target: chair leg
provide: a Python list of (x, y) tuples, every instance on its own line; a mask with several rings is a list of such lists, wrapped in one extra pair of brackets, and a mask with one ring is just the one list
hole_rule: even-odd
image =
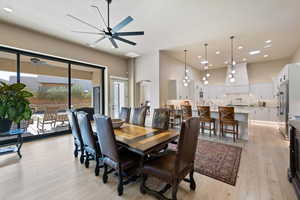
[(238, 140), (239, 130), (239, 125), (237, 123), (236, 128), (236, 132), (237, 138)]
[(121, 166), (119, 166), (118, 175), (119, 179), (118, 188), (117, 187), (118, 191), (118, 195), (121, 196), (123, 193), (123, 178)]
[(214, 120), (213, 124), (214, 128), (214, 134), (217, 136), (216, 126), (216, 122)]
[(172, 185), (172, 200), (177, 200), (177, 192), (179, 183), (178, 179), (177, 181), (176, 179)]
[(99, 168), (100, 170), (99, 161), (99, 157), (97, 154), (95, 157), (96, 163), (95, 172), (95, 176), (99, 176)]
[(74, 153), (74, 157), (77, 158), (78, 156), (78, 146), (75, 142), (74, 146), (75, 145)]
[(89, 168), (89, 153), (87, 152), (85, 152), (86, 154), (85, 167), (88, 168)]
[(211, 126), (211, 122), (209, 122), (209, 135), (211, 138), (211, 130), (212, 130)]
[(108, 167), (105, 163), (104, 165), (104, 170), (103, 177), (102, 177), (104, 185), (106, 182), (107, 184), (108, 178)]
[(84, 151), (82, 146), (81, 148), (81, 152), (80, 159), (80, 163), (83, 164), (84, 162)]
[(147, 180), (148, 176), (144, 174), (142, 176), (142, 181), (140, 187), (140, 191), (142, 194), (146, 194), (145, 184)]
[(196, 187), (196, 184), (193, 176), (194, 172), (194, 168), (193, 170), (191, 170), (189, 177), (190, 175), (190, 189), (193, 191), (195, 191)]
[(234, 132), (233, 137), (233, 142), (236, 142), (236, 136), (235, 131), (236, 133), (235, 125), (233, 125), (233, 134)]

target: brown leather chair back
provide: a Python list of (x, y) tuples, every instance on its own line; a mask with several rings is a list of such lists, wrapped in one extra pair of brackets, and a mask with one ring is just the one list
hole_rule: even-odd
[(127, 123), (129, 123), (130, 119), (131, 108), (126, 107), (122, 107), (121, 110), (120, 117), (118, 117)]
[(191, 117), (192, 117), (192, 109), (191, 105), (181, 105), (182, 115), (183, 119), (187, 119)]
[(139, 108), (134, 108), (133, 114), (132, 121), (131, 123), (135, 125), (141, 126), (145, 126), (145, 120), (147, 112), (147, 108), (148, 107), (144, 106)]
[(234, 115), (234, 107), (219, 107), (219, 120), (222, 121), (233, 121), (235, 120)]
[(82, 137), (80, 131), (78, 122), (77, 117), (74, 112), (73, 110), (67, 110), (66, 113), (67, 111), (68, 121), (69, 119), (69, 124), (71, 128), (72, 134), (75, 140), (79, 142), (81, 146), (82, 144), (83, 146), (83, 142)]
[(85, 146), (85, 149), (92, 150), (96, 152), (97, 149), (95, 137), (94, 138), (93, 132), (90, 121), (88, 118), (88, 114), (82, 111), (78, 112), (77, 111), (77, 116), (79, 127), (83, 142)]
[(180, 176), (180, 174), (185, 174), (186, 170), (190, 170), (192, 166), (193, 168), (195, 158), (196, 148), (197, 148), (198, 136), (200, 127), (199, 118), (197, 117), (192, 117), (183, 122), (181, 128), (177, 154), (175, 165), (175, 172), (174, 170), (175, 175)]
[(107, 157), (116, 162), (119, 162), (119, 156), (117, 150), (117, 145), (113, 128), (111, 118), (109, 117), (98, 114), (95, 114), (94, 117), (96, 128), (96, 130), (100, 146), (102, 154)]
[(152, 128), (156, 129), (167, 130), (169, 127), (169, 122), (170, 114), (169, 109), (165, 109), (161, 108), (159, 109), (155, 109), (154, 111), (152, 123)]
[(211, 118), (210, 107), (208, 106), (197, 106), (198, 113), (200, 120), (210, 120)]

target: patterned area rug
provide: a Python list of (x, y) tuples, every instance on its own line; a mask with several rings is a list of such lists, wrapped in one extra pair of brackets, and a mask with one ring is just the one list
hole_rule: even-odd
[[(195, 172), (199, 173), (234, 186), (235, 186), (238, 172), (239, 168), (242, 149), (241, 147), (234, 146), (225, 144), (207, 141), (206, 140), (198, 139), (198, 144), (196, 153), (195, 164)], [(174, 145), (172, 149), (176, 148)]]

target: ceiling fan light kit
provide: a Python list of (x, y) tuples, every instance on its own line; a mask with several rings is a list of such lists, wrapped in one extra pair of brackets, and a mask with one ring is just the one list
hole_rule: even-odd
[(101, 37), (91, 44), (89, 46), (93, 47), (97, 45), (100, 42), (105, 39), (109, 39), (111, 43), (113, 48), (119, 48), (119, 47), (116, 41), (117, 40), (124, 43), (135, 46), (137, 44), (134, 42), (123, 38), (123, 36), (133, 36), (144, 35), (144, 31), (124, 32), (117, 32), (119, 31), (129, 24), (129, 23), (133, 21), (133, 17), (129, 16), (124, 19), (119, 23), (115, 26), (111, 28), (110, 23), (110, 5), (112, 2), (112, 0), (106, 0), (107, 2), (107, 20), (106, 22), (100, 10), (97, 6), (93, 5), (91, 7), (96, 9), (99, 14), (102, 21), (105, 26), (104, 30), (100, 28), (82, 20), (70, 14), (66, 15), (72, 18), (96, 30), (95, 32), (81, 31), (73, 31), (71, 32), (77, 33), (88, 34), (92, 34), (101, 36)]

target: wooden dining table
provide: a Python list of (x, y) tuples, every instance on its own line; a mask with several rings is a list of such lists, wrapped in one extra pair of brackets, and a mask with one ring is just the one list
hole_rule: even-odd
[[(119, 128), (114, 130), (117, 142), (124, 146), (130, 150), (139, 154), (143, 156), (163, 147), (169, 143), (176, 140), (179, 136), (179, 132), (175, 130), (160, 130), (147, 127), (143, 127), (131, 124), (125, 123)], [(94, 132), (96, 132), (95, 122), (91, 124)]]

